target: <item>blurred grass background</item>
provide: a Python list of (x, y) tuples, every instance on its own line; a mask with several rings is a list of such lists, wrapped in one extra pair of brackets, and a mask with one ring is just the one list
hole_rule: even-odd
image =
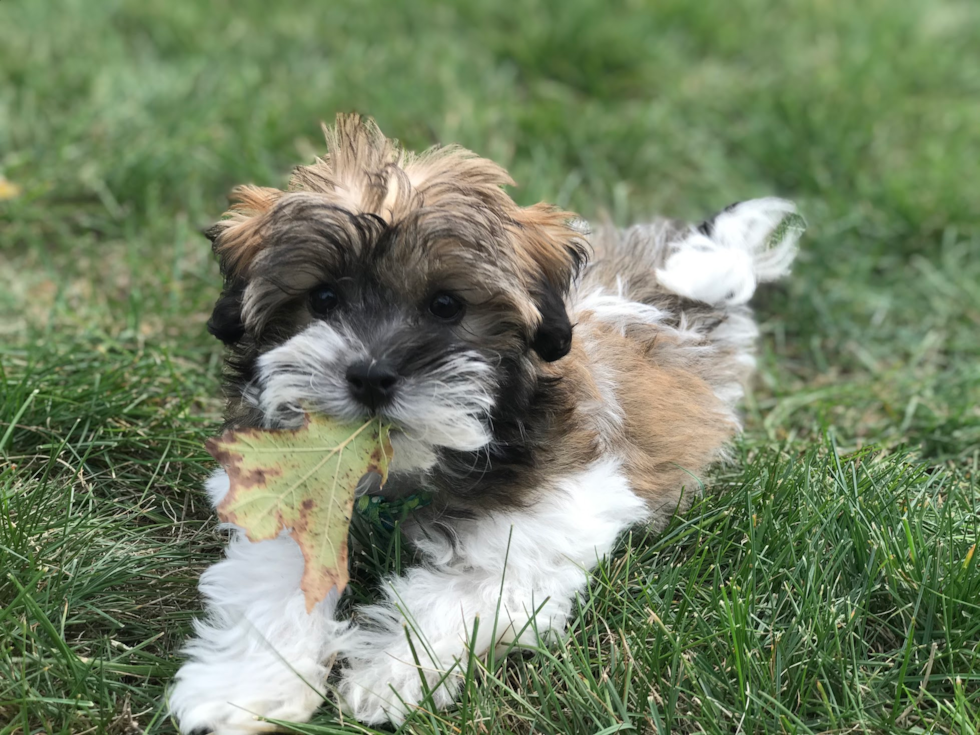
[[(160, 699), (178, 663), (175, 653), (197, 609), (195, 578), (221, 548), (199, 482), (211, 466), (201, 444), (220, 419), (217, 385), (221, 352), (203, 328), (220, 281), (201, 229), (221, 214), (232, 184), (282, 185), (291, 167), (323, 152), (318, 123), (340, 111), (360, 110), (412, 148), (458, 142), (509, 167), (521, 204), (545, 200), (624, 224), (657, 213), (700, 219), (733, 201), (773, 194), (795, 198), (812, 226), (792, 278), (759, 295), (763, 357), (737, 465), (718, 471), (708, 496), (662, 537), (632, 537), (601, 571), (566, 641), (531, 658), (476, 666), (460, 711), (410, 719), (404, 732), (799, 732), (976, 732), (980, 700), (980, 574), (974, 552), (980, 528), (976, 475), (980, 436), (980, 4), (961, 0), (703, 0), (527, 0), (523, 2), (344, 2), (0, 0), (0, 198), (0, 384), (0, 734), (170, 732)], [(308, 732), (367, 732), (326, 708)]]

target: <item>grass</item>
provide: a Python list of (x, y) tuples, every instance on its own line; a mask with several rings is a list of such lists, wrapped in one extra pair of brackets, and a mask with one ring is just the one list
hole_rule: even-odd
[[(211, 465), (202, 443), (217, 425), (220, 351), (202, 328), (220, 280), (200, 230), (222, 211), (227, 188), (242, 181), (281, 185), (290, 167), (322, 150), (317, 123), (340, 109), (365, 111), (413, 148), (453, 140), (505, 163), (521, 185), (514, 194), (523, 204), (543, 199), (622, 223), (656, 212), (699, 218), (735, 200), (776, 193), (796, 199), (812, 224), (793, 277), (757, 300), (764, 333), (760, 369), (736, 463), (715, 473), (704, 498), (659, 537), (635, 532), (599, 570), (566, 639), (529, 656), (474, 662), (459, 711), (418, 714), (403, 727), (406, 733), (818, 733), (977, 733), (980, 714), (980, 495), (976, 482), (980, 453), (980, 58), (980, 6), (958, 0), (835, 2), (576, 0), (319, 3), (0, 0), (0, 172), (21, 194), (0, 204), (0, 734), (173, 732), (160, 701), (197, 605), (195, 578), (221, 548), (200, 484)], [(369, 732), (326, 707), (302, 733)], [(364, 557), (366, 573), (391, 561)]]

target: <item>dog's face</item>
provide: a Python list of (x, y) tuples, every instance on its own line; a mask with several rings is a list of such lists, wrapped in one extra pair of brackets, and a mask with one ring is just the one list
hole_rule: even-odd
[(553, 361), (568, 353), (572, 332), (562, 297), (585, 255), (583, 241), (567, 225), (570, 215), (545, 207), (519, 208), (500, 187), (513, 182), (499, 166), (459, 149), (437, 149), (415, 158), (381, 135), (373, 123), (349, 115), (327, 132), (329, 157), (295, 171), (289, 192), (253, 187), (237, 188), (233, 210), (210, 232), (227, 280), (209, 325), (210, 331), (233, 347), (247, 379), (241, 388), (269, 427), (294, 424), (304, 405), (344, 420), (379, 415), (395, 424), (396, 460), (402, 466), (425, 468), (435, 463), (440, 448), (466, 452), (479, 450), (493, 440), (493, 415), (506, 403), (522, 400), (534, 378), (536, 360)]

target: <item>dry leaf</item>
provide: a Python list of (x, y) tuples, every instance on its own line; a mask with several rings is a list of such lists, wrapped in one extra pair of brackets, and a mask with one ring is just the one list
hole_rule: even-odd
[(22, 191), (20, 187), (2, 176), (0, 176), (0, 201), (13, 199), (18, 197), (21, 195)]
[(231, 487), (217, 509), (219, 518), (244, 529), (252, 542), (275, 538), (284, 529), (288, 529), (302, 551), (306, 563), (301, 583), (308, 613), (334, 586), (342, 592), (348, 580), (347, 540), (355, 490), (360, 480), (368, 473), (380, 474), (384, 483), (392, 452), (387, 427), (375, 419), (356, 426), (338, 424), (326, 417), (307, 414), (304, 426), (298, 429), (273, 431), (256, 429), (228, 430), (222, 436), (207, 440), (206, 449), (226, 469)]

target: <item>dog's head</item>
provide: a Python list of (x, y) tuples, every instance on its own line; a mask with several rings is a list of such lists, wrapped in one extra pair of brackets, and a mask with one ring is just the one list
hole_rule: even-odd
[(210, 332), (231, 346), (246, 378), (240, 388), (270, 426), (292, 425), (305, 405), (344, 420), (379, 414), (397, 427), (396, 461), (419, 467), (431, 466), (440, 450), (477, 451), (492, 441), (492, 417), (502, 404), (519, 399), (540, 361), (556, 361), (569, 351), (572, 331), (563, 300), (572, 278), (586, 258), (586, 244), (569, 224), (572, 215), (546, 206), (518, 207), (500, 187), (514, 183), (501, 167), (460, 148), (441, 146), (416, 157), (384, 137), (372, 121), (340, 115), (334, 128), (326, 130), (329, 155), (295, 171), (288, 191), (250, 186), (235, 189), (231, 211), (209, 231), (225, 277), (225, 289), (208, 324)]

